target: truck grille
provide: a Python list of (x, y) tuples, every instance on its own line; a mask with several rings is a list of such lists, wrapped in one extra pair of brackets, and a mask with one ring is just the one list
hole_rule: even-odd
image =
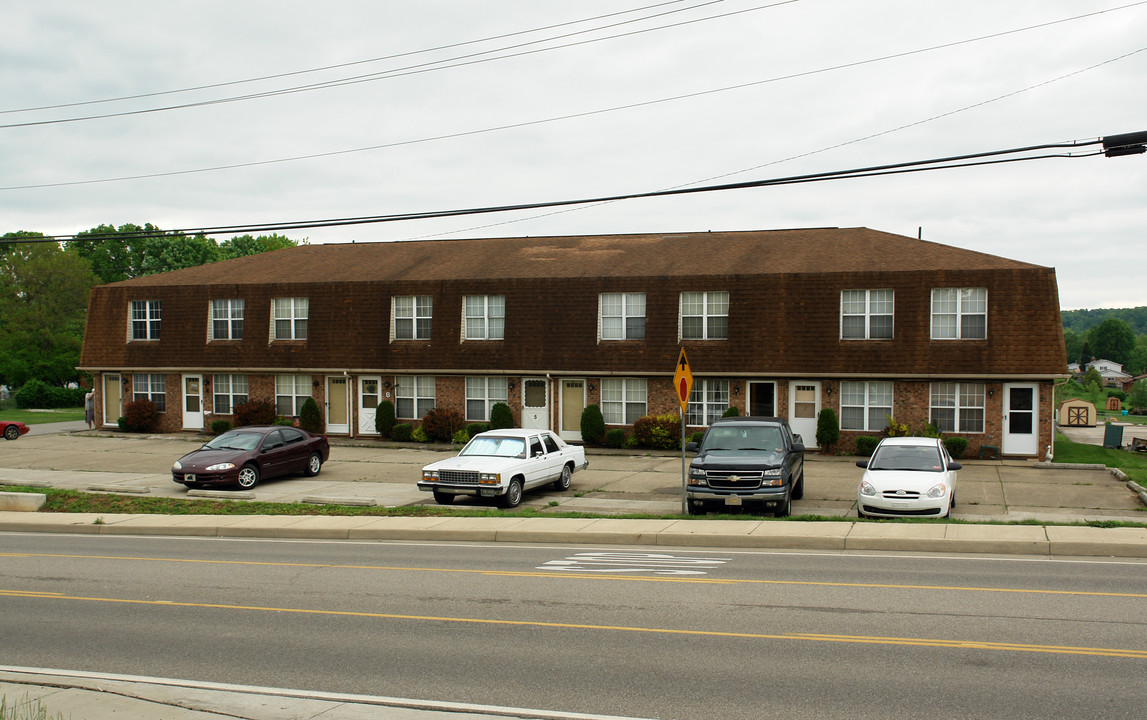
[(763, 473), (759, 471), (736, 472), (730, 471), (710, 471), (706, 473), (709, 487), (719, 489), (748, 490), (760, 488)]
[(443, 470), (439, 472), (439, 480), (441, 483), (464, 484), (477, 484), (479, 481), (479, 473), (474, 471)]

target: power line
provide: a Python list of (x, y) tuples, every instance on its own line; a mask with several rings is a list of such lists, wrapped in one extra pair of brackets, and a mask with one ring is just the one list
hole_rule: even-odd
[[(670, 11), (645, 17), (514, 45), (411, 66), (322, 82), (222, 98), (128, 111), (18, 123), (0, 124), (0, 129), (5, 129), (62, 124), (99, 119), (122, 117), (225, 104), (347, 86), (368, 82), (409, 76), (423, 73), (515, 58), (647, 33), (794, 3), (801, 0), (777, 0), (779, 1), (747, 9), (601, 37), (492, 57), (473, 58), (588, 33), (693, 9), (698, 6)], [(710, 0), (707, 4), (713, 4), (724, 0)]]
[[(1080, 158), (1100, 155), (1115, 156), (1147, 152), (1147, 131), (1060, 143), (1051, 143), (938, 158), (760, 180), (599, 197), (447, 210), (270, 223), (226, 225), (185, 228), (162, 232), (118, 233), (111, 237), (122, 240), (181, 235), (220, 235), (372, 224), (486, 214), (596, 203), (809, 183), (833, 180), (866, 178), (879, 176), (1056, 158)], [(35, 242), (88, 241), (107, 239), (107, 235), (58, 235), (24, 239), (0, 240), (4, 244)], [(1082, 153), (1074, 151), (1098, 145), (1102, 147)]]
[[(456, 48), (585, 23), (680, 3), (687, 0), (670, 0), (651, 5), (560, 23), (417, 50), (307, 69), (292, 71), (236, 80), (218, 82), (189, 87), (108, 98), (33, 107), (0, 110), (0, 115), (49, 110), (126, 101), (219, 88), (328, 71)], [(706, 2), (689, 9), (713, 3)], [(720, 3), (725, 0), (712, 0)]]

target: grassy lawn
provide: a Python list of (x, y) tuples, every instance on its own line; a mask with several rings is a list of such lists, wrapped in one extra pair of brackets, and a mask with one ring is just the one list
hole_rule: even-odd
[(85, 417), (83, 407), (75, 408), (49, 409), (45, 410), (35, 409), (19, 409), (15, 408), (0, 410), (0, 419), (23, 422), (29, 425), (58, 422), (73, 421), (83, 421)]
[(1082, 463), (1101, 464), (1111, 468), (1117, 468), (1124, 472), (1130, 479), (1142, 486), (1147, 487), (1147, 453), (1135, 453), (1088, 444), (1072, 442), (1062, 435), (1058, 435), (1055, 444), (1054, 463)]

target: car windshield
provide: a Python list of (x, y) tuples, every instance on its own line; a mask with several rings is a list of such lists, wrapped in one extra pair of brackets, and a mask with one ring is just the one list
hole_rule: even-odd
[(228, 432), (208, 442), (204, 447), (211, 449), (251, 450), (257, 447), (262, 438), (262, 434), (247, 432)]
[(938, 472), (943, 471), (942, 459), (938, 450), (935, 446), (912, 446), (886, 445), (878, 448), (874, 454), (868, 466), (869, 470), (892, 470)]
[(488, 456), (525, 458), (525, 443), (523, 439), (511, 437), (476, 437), (462, 449), (460, 456)]
[(783, 450), (783, 442), (779, 428), (773, 427), (747, 426), (739, 427), (725, 427), (711, 428), (703, 441), (703, 450), (710, 451), (750, 451), (779, 452)]

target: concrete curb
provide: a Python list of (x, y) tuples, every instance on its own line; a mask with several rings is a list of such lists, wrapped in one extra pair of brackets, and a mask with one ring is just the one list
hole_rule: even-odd
[(318, 539), (544, 543), (611, 545), (684, 546), (841, 551), (897, 551), (1147, 558), (1147, 528), (1102, 528), (1082, 526), (923, 524), (835, 521), (826, 522), (586, 518), (376, 517), (286, 516), (245, 515), (237, 516), (196, 515), (192, 516), (61, 514), (0, 511), (0, 531), (123, 535)]

